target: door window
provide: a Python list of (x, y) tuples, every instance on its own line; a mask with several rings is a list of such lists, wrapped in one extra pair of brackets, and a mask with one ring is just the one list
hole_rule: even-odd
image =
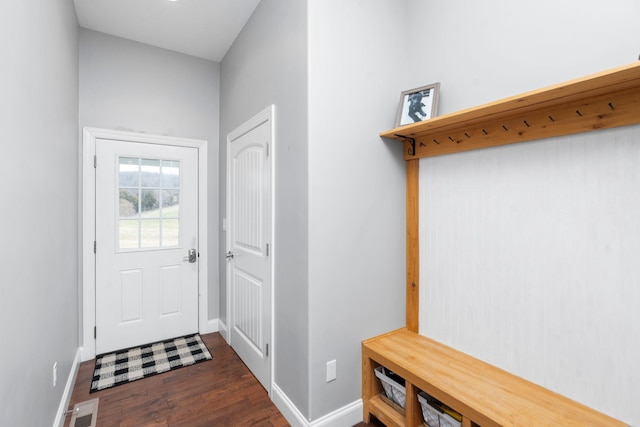
[(180, 246), (180, 212), (179, 208), (180, 194), (180, 161), (174, 160), (154, 159), (130, 157), (119, 157), (118, 185), (119, 193), (119, 205), (117, 222), (118, 226), (118, 250), (152, 249)]

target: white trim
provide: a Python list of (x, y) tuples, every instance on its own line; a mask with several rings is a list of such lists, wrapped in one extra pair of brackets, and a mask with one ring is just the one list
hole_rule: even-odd
[(272, 394), (271, 398), (276, 407), (277, 407), (292, 427), (338, 427), (349, 426), (357, 424), (363, 420), (363, 403), (361, 398), (314, 421), (308, 421), (291, 401), (285, 393), (274, 383), (272, 387)]
[[(227, 154), (226, 165), (226, 220), (229, 221), (230, 215), (230, 202), (229, 179), (231, 156), (231, 142), (254, 129), (264, 123), (269, 122), (270, 130), (269, 160), (271, 164), (271, 213), (270, 247), (271, 295), (270, 299), (271, 303), (270, 334), (269, 340), (270, 346), (270, 369), (268, 393), (271, 397), (273, 391), (275, 372), (275, 357), (276, 353), (274, 324), (275, 308), (275, 262), (277, 251), (275, 232), (275, 211), (276, 179), (275, 173), (276, 158), (275, 154), (276, 136), (275, 122), (276, 106), (272, 104), (232, 131), (227, 134), (226, 143)], [(231, 324), (231, 292), (229, 287), (230, 269), (229, 262), (226, 262), (226, 307), (227, 321)], [(225, 325), (223, 336), (229, 345), (232, 346), (231, 325)], [(227, 227), (225, 252), (229, 251), (231, 245), (227, 221)]]
[(227, 343), (228, 344), (229, 344), (229, 340), (227, 326), (221, 319), (218, 319), (218, 330), (221, 335), (225, 340)]
[(208, 146), (208, 141), (121, 131), (83, 127), (82, 160), (81, 166), (82, 174), (82, 254), (82, 345), (81, 360), (86, 361), (94, 358), (96, 354), (93, 333), (93, 328), (95, 324), (95, 257), (93, 253), (93, 244), (95, 237), (95, 170), (93, 166), (97, 139), (116, 140), (196, 148), (198, 149), (198, 192), (199, 202), (198, 213), (199, 243), (198, 252), (203, 255), (199, 257), (199, 306), (198, 327), (199, 331), (205, 331), (209, 329), (208, 308), (208, 275), (207, 184), (208, 162), (207, 150)]
[(363, 421), (363, 403), (361, 398), (324, 416), (314, 421), (309, 424), (310, 427), (336, 427), (351, 426)]
[(291, 401), (288, 397), (279, 387), (276, 383), (272, 383), (272, 390), (271, 399), (277, 408), (278, 408), (285, 418), (291, 425), (291, 427), (308, 427), (309, 423), (295, 405)]
[(219, 331), (219, 319), (212, 319), (207, 321), (205, 329), (201, 328), (200, 329), (199, 333), (202, 334), (214, 333)]
[(76, 352), (65, 386), (58, 409), (56, 416), (53, 423), (53, 427), (61, 427), (64, 425), (66, 412), (70, 402), (77, 375), (79, 369), (81, 354), (81, 347), (79, 347)]

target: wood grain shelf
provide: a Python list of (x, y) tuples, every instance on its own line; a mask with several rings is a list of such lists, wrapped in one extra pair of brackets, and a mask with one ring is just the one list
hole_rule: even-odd
[[(402, 329), (364, 341), (362, 345), (363, 371), (363, 398), (366, 423), (371, 413), (388, 426), (399, 426), (416, 427), (422, 425), (422, 417), (416, 395), (421, 389), (463, 415), (463, 426), (574, 426), (613, 427), (627, 425), (621, 422), (567, 398), (435, 341), (406, 329)], [(373, 371), (378, 365), (383, 365), (405, 379), (407, 391), (406, 416), (394, 410), (379, 397), (380, 390)]]
[(504, 99), (382, 132), (380, 136), (401, 141), (405, 143), (405, 160), (421, 158), (564, 135), (640, 123), (640, 61), (628, 65)]

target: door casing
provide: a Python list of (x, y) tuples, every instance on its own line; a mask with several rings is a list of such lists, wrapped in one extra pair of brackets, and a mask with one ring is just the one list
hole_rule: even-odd
[(208, 277), (207, 184), (207, 141), (120, 131), (86, 127), (83, 130), (82, 150), (80, 170), (82, 174), (81, 191), (82, 222), (80, 264), (82, 268), (81, 278), (82, 290), (80, 311), (82, 315), (81, 345), (81, 362), (95, 358), (96, 354), (94, 331), (96, 310), (95, 303), (95, 273), (96, 269), (94, 249), (95, 233), (95, 172), (94, 163), (97, 139), (118, 140), (132, 142), (198, 148), (198, 235), (200, 257), (198, 261), (198, 281), (199, 303), (198, 329), (201, 333), (208, 332)]

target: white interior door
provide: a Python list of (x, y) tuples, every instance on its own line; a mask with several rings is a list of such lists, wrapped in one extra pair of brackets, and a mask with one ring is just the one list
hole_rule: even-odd
[(97, 139), (96, 147), (96, 354), (122, 349), (197, 332), (198, 328), (198, 153), (196, 148)]
[(271, 339), (272, 264), (270, 250), (271, 232), (271, 160), (268, 149), (272, 141), (272, 109), (268, 109), (230, 134), (228, 140), (228, 250), (227, 257), (229, 261), (228, 272), (229, 296), (230, 344), (264, 387), (270, 392), (271, 371), (269, 355), (269, 346)]

